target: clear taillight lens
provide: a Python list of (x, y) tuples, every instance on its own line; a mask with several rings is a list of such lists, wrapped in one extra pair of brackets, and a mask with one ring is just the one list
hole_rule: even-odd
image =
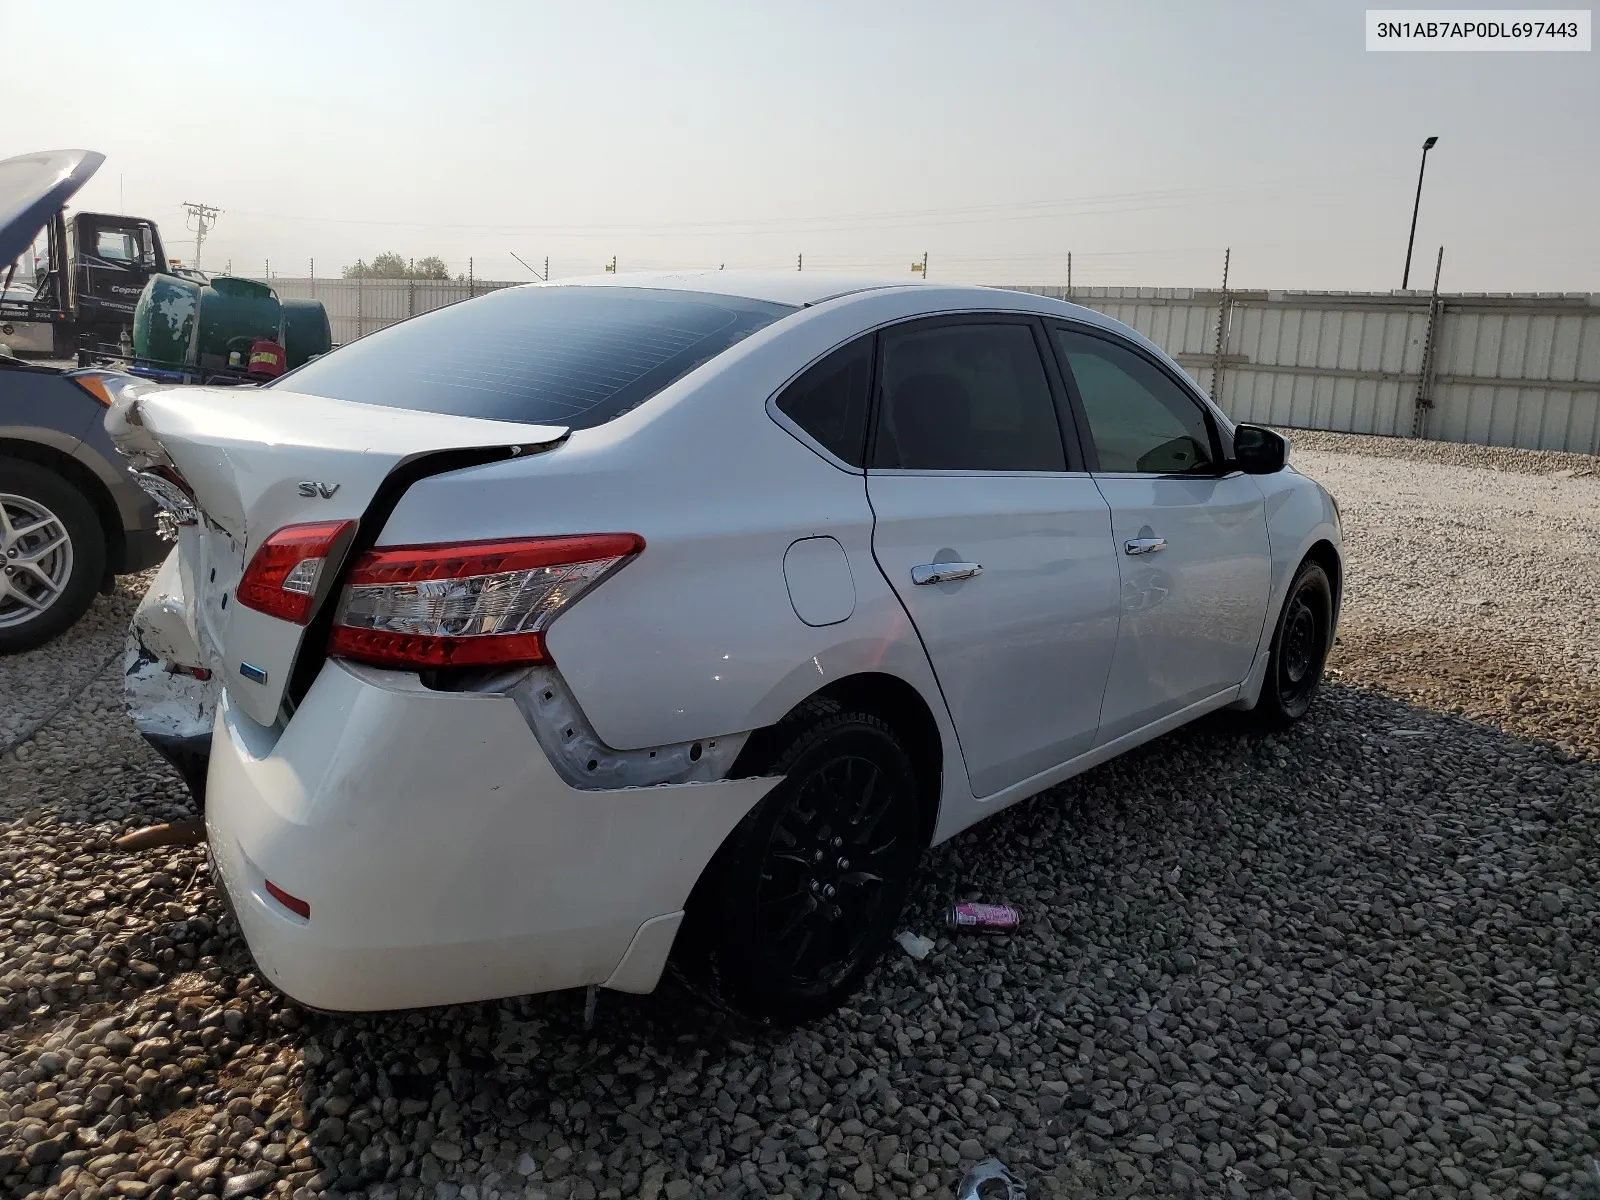
[(339, 603), (329, 649), (331, 655), (400, 669), (532, 664), (546, 661), (543, 632), (555, 617), (590, 588), (644, 549), (643, 539), (633, 534), (597, 534), (378, 549), (365, 553), (350, 570)]

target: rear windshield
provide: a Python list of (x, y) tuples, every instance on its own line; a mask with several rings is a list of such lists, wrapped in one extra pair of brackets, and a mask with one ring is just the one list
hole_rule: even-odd
[(410, 319), (355, 341), (298, 369), (269, 386), (341, 400), (488, 419), (589, 428), (603, 424), (642, 403), (681, 376), (793, 310), (790, 306), (704, 293), (631, 287), (512, 287)]

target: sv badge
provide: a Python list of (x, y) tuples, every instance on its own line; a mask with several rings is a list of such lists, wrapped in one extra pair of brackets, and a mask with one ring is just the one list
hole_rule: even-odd
[(340, 485), (336, 483), (331, 484), (314, 481), (303, 481), (298, 484), (298, 494), (303, 497), (329, 499), (339, 490)]

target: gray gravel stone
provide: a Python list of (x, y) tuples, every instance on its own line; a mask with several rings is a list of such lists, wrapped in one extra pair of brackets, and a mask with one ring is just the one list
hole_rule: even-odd
[(222, 1200), (235, 1200), (235, 1198), (249, 1195), (263, 1188), (276, 1178), (276, 1173), (270, 1169), (229, 1177), (222, 1188)]

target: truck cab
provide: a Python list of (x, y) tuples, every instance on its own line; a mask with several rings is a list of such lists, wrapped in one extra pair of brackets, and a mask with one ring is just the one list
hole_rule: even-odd
[(131, 326), (135, 306), (150, 276), (167, 271), (167, 262), (157, 226), (145, 218), (83, 211), (68, 218), (64, 210), (58, 210), (46, 226), (43, 262), (35, 277), (34, 315), (53, 326), (52, 352), (61, 357), (71, 356), (86, 342), (96, 346), (117, 346)]

